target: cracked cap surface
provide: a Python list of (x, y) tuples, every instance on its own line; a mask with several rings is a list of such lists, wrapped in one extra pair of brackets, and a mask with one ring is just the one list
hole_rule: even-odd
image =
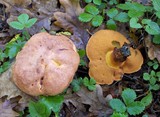
[(16, 57), (16, 61), (13, 67), (12, 71), (12, 77), (15, 84), (24, 92), (28, 94), (33, 96), (44, 95), (56, 95), (60, 93), (65, 89), (66, 89), (72, 80), (77, 69), (79, 64), (80, 59), (75, 47), (73, 43), (67, 37), (60, 35), (62, 36), (54, 36), (49, 34), (45, 32), (41, 33), (40, 33), (33, 35), (30, 39), (25, 45), (21, 51), (20, 51)]

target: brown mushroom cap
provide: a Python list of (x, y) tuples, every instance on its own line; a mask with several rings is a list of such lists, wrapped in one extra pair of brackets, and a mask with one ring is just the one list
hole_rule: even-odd
[(30, 39), (25, 45), (21, 51), (17, 54), (16, 61), (13, 67), (13, 80), (16, 85), (23, 91), (28, 94), (33, 96), (44, 95), (56, 95), (60, 93), (65, 89), (66, 89), (72, 80), (77, 69), (79, 64), (80, 59), (75, 47), (73, 43), (66, 37), (62, 35), (56, 36), (51, 35), (47, 33), (43, 32), (44, 33), (40, 33), (33, 35)]
[(91, 38), (90, 38), (86, 48), (86, 52), (88, 57), (90, 61), (89, 66), (89, 73), (90, 77), (92, 77), (100, 84), (110, 84), (115, 80), (120, 80), (123, 74), (126, 73), (132, 73), (137, 71), (140, 69), (143, 62), (143, 58), (139, 50), (131, 48), (130, 50), (131, 54), (132, 55), (128, 57), (126, 61), (117, 67), (116, 64), (117, 66), (116, 62), (113, 66), (108, 65), (106, 61), (106, 57), (107, 53), (109, 53), (113, 51), (115, 47), (114, 46), (112, 42), (115, 41), (119, 42), (121, 47), (125, 42), (128, 43), (130, 42), (121, 34), (115, 31), (109, 30), (101, 30), (92, 35)]

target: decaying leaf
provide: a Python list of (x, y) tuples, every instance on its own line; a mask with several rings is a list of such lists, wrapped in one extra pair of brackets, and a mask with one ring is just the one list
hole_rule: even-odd
[(18, 113), (12, 110), (12, 107), (10, 101), (6, 100), (3, 102), (2, 103), (2, 99), (0, 99), (0, 117), (15, 117), (19, 115)]
[(72, 104), (75, 108), (74, 112), (71, 114), (78, 112), (84, 113), (88, 113), (88, 109), (87, 111), (84, 105), (88, 105), (89, 107), (89, 112), (93, 114), (94, 116), (98, 116), (101, 117), (105, 115), (105, 116), (109, 115), (108, 116), (112, 113), (112, 110), (108, 107), (107, 103), (108, 99), (108, 96), (106, 99), (103, 95), (102, 88), (101, 86), (97, 84), (96, 86), (96, 90), (94, 91), (89, 91), (86, 87), (82, 87), (80, 88), (82, 89), (77, 92), (72, 94), (71, 92), (67, 92), (66, 96), (65, 94), (65, 99), (64, 103), (68, 106), (68, 109), (71, 105), (69, 104)]
[(61, 12), (55, 12), (54, 14), (54, 18), (57, 20), (53, 23), (56, 25), (66, 30), (67, 30), (74, 34), (71, 37), (71, 39), (74, 43), (78, 49), (85, 49), (85, 47), (88, 41), (89, 37), (89, 35), (85, 29), (87, 27), (78, 20), (78, 16), (82, 11), (83, 13), (83, 9), (80, 7), (79, 0), (60, 0), (61, 5), (65, 8), (65, 13)]
[[(17, 20), (17, 18), (20, 14), (25, 13), (29, 15), (31, 19), (32, 17), (37, 18), (38, 20), (35, 25), (28, 29), (29, 33), (32, 35), (38, 32), (43, 28), (47, 30), (54, 29), (52, 30), (57, 30), (57, 27), (55, 25), (51, 25), (51, 22), (53, 14), (56, 11), (58, 11), (57, 6), (57, 0), (46, 0), (48, 1), (40, 0), (32, 0), (34, 1), (28, 0), (0, 0), (0, 3), (5, 5), (6, 7), (6, 11), (4, 12), (8, 13), (8, 17), (7, 22), (8, 23), (12, 21)], [(11, 34), (9, 35), (17, 34), (18, 32), (17, 30), (13, 30), (12, 28), (7, 31)]]
[(145, 38), (145, 42), (146, 46), (148, 49), (148, 56), (151, 60), (156, 59), (159, 61), (160, 64), (160, 46), (158, 45), (153, 44), (151, 41), (151, 36), (149, 36)]
[(24, 93), (18, 89), (12, 81), (11, 77), (12, 73), (12, 67), (9, 67), (11, 68), (7, 70), (7, 71), (0, 75), (0, 98), (4, 96), (7, 96), (7, 99), (13, 98), (19, 96), (23, 97), (20, 99), (20, 103), (25, 103), (30, 102), (28, 101), (32, 98), (30, 96)]

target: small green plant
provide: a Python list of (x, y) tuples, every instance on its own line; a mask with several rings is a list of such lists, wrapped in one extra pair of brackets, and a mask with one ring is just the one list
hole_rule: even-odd
[(152, 0), (150, 6), (147, 6), (131, 0), (126, 0), (126, 2), (124, 3), (119, 3), (118, 0), (85, 0), (85, 1), (87, 4), (84, 9), (85, 9), (83, 14), (82, 12), (79, 16), (79, 20), (82, 22), (91, 22), (92, 26), (94, 26), (96, 27), (101, 25), (102, 23), (105, 24), (108, 29), (116, 30), (117, 26), (117, 23), (126, 23), (132, 30), (132, 28), (140, 31), (144, 30), (146, 32), (150, 35), (153, 35), (152, 41), (156, 44), (160, 44), (160, 29), (159, 25), (160, 17), (160, 10), (159, 5), (160, 7), (160, 1), (158, 0)]
[(79, 77), (81, 78), (75, 79), (71, 82), (72, 90), (75, 92), (79, 91), (82, 85), (86, 87), (87, 87), (88, 90), (92, 91), (96, 89), (96, 80), (95, 82), (94, 78), (89, 78), (85, 77), (83, 78)]
[(93, 4), (89, 4), (87, 5), (86, 5), (84, 9), (85, 9), (84, 13), (81, 13), (78, 18), (79, 18), (80, 21), (85, 22), (91, 22), (92, 26), (96, 27), (100, 26), (103, 22), (103, 17), (101, 14), (100, 16), (100, 12), (98, 8)]
[(134, 115), (134, 116), (139, 114), (142, 113), (146, 106), (148, 106), (152, 101), (152, 93), (150, 92), (144, 97), (140, 100), (142, 101), (136, 101), (137, 96), (135, 91), (132, 89), (127, 88), (126, 90), (125, 88), (124, 92), (123, 90), (121, 96), (123, 100), (123, 101), (117, 98), (111, 99), (109, 102), (110, 105), (114, 112), (113, 113), (111, 117), (128, 117), (128, 113), (130, 115)]
[(18, 33), (12, 40), (5, 45), (5, 47), (3, 51), (1, 49), (0, 52), (0, 73), (2, 73), (7, 70), (10, 66), (10, 63), (12, 60), (17, 54), (21, 49), (25, 43), (26, 41), (24, 36), (20, 36)]
[(10, 26), (16, 29), (21, 30), (26, 29), (24, 28), (29, 28), (33, 26), (37, 20), (36, 18), (31, 18), (30, 20), (28, 14), (22, 14), (20, 15), (19, 15), (17, 19), (19, 20), (17, 21), (13, 21), (9, 23)]
[(153, 67), (154, 70), (157, 70), (159, 68), (159, 64), (157, 60), (155, 59), (153, 60), (148, 62), (147, 64), (149, 67)]
[(22, 30), (22, 35), (18, 34), (6, 44), (4, 50), (1, 50), (0, 48), (0, 73), (2, 73), (7, 70), (10, 66), (12, 60), (22, 48), (26, 42), (30, 37), (30, 36), (27, 30), (26, 29), (31, 27), (32, 26), (34, 25), (37, 20), (38, 19), (34, 18), (29, 19), (29, 16), (26, 14), (22, 14), (20, 15), (19, 15), (17, 19), (19, 20), (17, 21), (13, 21), (9, 23), (10, 26), (16, 29), (21, 30)]
[(82, 66), (86, 66), (86, 63), (83, 58), (84, 58), (85, 54), (86, 54), (85, 50), (78, 50), (78, 53), (80, 57), (80, 64), (78, 65)]
[(29, 103), (29, 112), (31, 117), (48, 117), (50, 116), (52, 111), (55, 113), (55, 117), (59, 117), (59, 113), (64, 100), (64, 99), (63, 95), (58, 95), (54, 96), (41, 96), (39, 100), (37, 101), (39, 102), (35, 102), (31, 101)]
[(160, 81), (160, 70), (159, 72), (155, 72), (153, 69), (150, 73), (143, 73), (143, 78), (144, 80), (149, 82), (149, 90), (155, 90), (155, 91), (160, 89), (160, 85), (156, 83), (158, 82), (156, 81)]

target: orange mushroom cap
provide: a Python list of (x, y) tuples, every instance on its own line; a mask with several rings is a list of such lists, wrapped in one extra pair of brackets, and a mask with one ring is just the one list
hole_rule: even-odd
[(131, 54), (124, 62), (120, 64), (113, 60), (111, 55), (115, 47), (112, 42), (115, 41), (119, 42), (120, 46), (122, 46), (125, 42), (128, 43), (130, 42), (123, 36), (123, 35), (118, 32), (110, 30), (101, 30), (92, 35), (91, 38), (90, 38), (86, 47), (86, 52), (89, 59), (90, 60), (89, 65), (89, 75), (95, 79), (98, 84), (111, 84), (114, 80), (116, 81), (120, 80), (124, 73), (132, 73), (138, 71), (143, 63), (143, 58), (139, 50), (137, 49), (130, 48), (130, 52)]
[(21, 51), (20, 51), (16, 57), (16, 61), (14, 65), (12, 70), (14, 83), (23, 91), (28, 94), (33, 96), (44, 95), (56, 95), (64, 91), (68, 86), (72, 80), (77, 69), (80, 61), (79, 55), (76, 51), (75, 45), (70, 41), (70, 39), (65, 36), (61, 35), (57, 36), (51, 35), (45, 32), (41, 33), (40, 33), (33, 35), (30, 39), (25, 45)]

